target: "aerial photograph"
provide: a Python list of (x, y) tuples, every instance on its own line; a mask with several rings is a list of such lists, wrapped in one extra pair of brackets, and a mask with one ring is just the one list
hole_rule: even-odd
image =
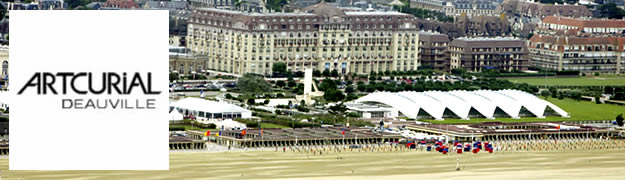
[[(0, 179), (404, 179), (625, 179), (625, 33), (625, 0), (7, 0), (0, 2), (0, 170)], [(169, 80), (169, 104), (169, 171), (9, 171), (9, 103), (3, 100), (10, 87), (9, 81), (9, 11), (16, 10), (169, 10)]]

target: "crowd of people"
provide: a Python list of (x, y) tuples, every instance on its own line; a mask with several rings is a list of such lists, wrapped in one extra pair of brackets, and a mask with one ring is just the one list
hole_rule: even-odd
[(625, 139), (553, 139), (549, 140), (527, 140), (497, 141), (483, 142), (479, 141), (473, 142), (461, 142), (455, 141), (452, 143), (444, 143), (440, 140), (433, 143), (425, 143), (425, 141), (415, 143), (401, 144), (397, 142), (390, 142), (378, 144), (348, 145), (301, 146), (274, 147), (276, 152), (290, 152), (305, 153), (308, 155), (326, 155), (347, 152), (405, 152), (414, 151), (437, 152), (444, 154), (455, 153), (459, 154), (466, 153), (490, 153), (499, 152), (522, 151), (554, 151), (577, 150), (590, 150), (613, 149), (618, 149), (625, 148)]

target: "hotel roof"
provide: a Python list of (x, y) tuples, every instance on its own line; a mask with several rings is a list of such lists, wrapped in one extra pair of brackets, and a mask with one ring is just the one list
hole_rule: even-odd
[(548, 16), (543, 19), (543, 23), (555, 24), (571, 26), (575, 26), (581, 28), (586, 28), (584, 27), (592, 28), (596, 27), (603, 28), (625, 28), (625, 20), (605, 19), (598, 19), (594, 18), (592, 19), (572, 18), (564, 17)]

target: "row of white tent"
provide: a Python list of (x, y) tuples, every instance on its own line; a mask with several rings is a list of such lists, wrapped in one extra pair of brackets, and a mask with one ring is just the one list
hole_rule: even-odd
[(414, 91), (394, 92), (374, 92), (358, 99), (354, 102), (361, 103), (380, 103), (388, 105), (398, 110), (407, 117), (417, 119), (419, 115), (419, 111), (424, 111), (433, 118), (442, 121), (446, 108), (458, 117), (462, 119), (469, 119), (471, 109), (475, 110), (485, 118), (495, 118), (497, 108), (501, 109), (506, 115), (512, 118), (520, 118), (522, 108), (524, 108), (536, 117), (545, 117), (545, 113), (548, 107), (563, 117), (569, 117), (568, 113), (562, 109), (551, 103), (526, 92), (515, 90), (497, 90), (499, 91), (486, 90), (468, 91), (461, 90), (457, 91), (447, 91), (449, 92), (437, 91), (415, 92)]
[(174, 109), (180, 113), (184, 115), (192, 115), (198, 119), (216, 119), (239, 118), (243, 118), (247, 119), (251, 118), (251, 111), (235, 105), (223, 102), (219, 102), (207, 100), (199, 98), (185, 98), (180, 100), (170, 103), (170, 107)]

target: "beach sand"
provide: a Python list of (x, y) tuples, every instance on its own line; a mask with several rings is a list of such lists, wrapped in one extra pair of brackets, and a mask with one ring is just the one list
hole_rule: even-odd
[[(445, 155), (435, 152), (412, 151), (394, 152), (360, 152), (326, 153), (322, 156), (295, 152), (256, 151), (233, 152), (170, 152), (170, 171), (8, 171), (8, 156), (0, 157), (0, 166), (2, 179), (272, 179), (276, 178), (299, 179), (410, 179), (419, 178), (458, 179), (597, 179), (625, 179), (625, 149), (612, 150), (587, 150), (565, 151), (535, 152), (503, 152), (470, 154), (466, 153), (460, 155), (453, 153)], [(456, 172), (457, 160), (461, 170)]]

